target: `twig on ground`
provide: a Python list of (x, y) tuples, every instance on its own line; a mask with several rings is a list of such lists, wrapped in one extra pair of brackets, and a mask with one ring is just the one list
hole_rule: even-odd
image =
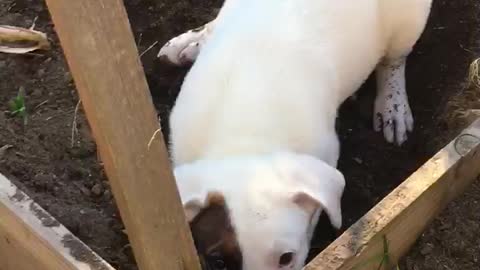
[(158, 44), (158, 41), (155, 41), (152, 45), (148, 47), (145, 51), (141, 53), (139, 57), (141, 57), (146, 53), (149, 51)]
[(139, 47), (140, 46), (142, 41), (143, 33), (140, 33), (138, 40), (137, 47)]
[(79, 100), (75, 108), (73, 120), (72, 124), (71, 137), (71, 148), (73, 148), (75, 143), (75, 134), (79, 133), (78, 132), (77, 125), (77, 116), (78, 112), (81, 102), (81, 100)]
[(33, 21), (31, 27), (28, 29), (33, 30), (34, 30), (34, 29), (36, 25), (36, 21), (38, 20), (38, 16), (36, 16)]
[(476, 53), (471, 50), (466, 48), (461, 44), (459, 44), (459, 47), (465, 51), (471, 53), (471, 54), (475, 54)]
[(71, 110), (66, 112), (65, 111), (61, 111), (45, 118), (45, 121), (48, 121), (57, 117), (68, 115), (75, 112), (73, 111), (75, 110)]
[(35, 111), (40, 107), (47, 103), (49, 100), (48, 99), (42, 102), (36, 106), (35, 105), (34, 111)]
[(8, 149), (13, 148), (13, 145), (6, 144), (8, 145), (5, 145), (1, 147), (0, 148), (0, 158), (2, 158), (5, 153)]

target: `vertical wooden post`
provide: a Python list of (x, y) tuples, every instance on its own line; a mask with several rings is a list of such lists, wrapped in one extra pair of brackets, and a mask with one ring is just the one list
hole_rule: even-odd
[(46, 0), (50, 12), (95, 138), (117, 203), (128, 233), (139, 268), (143, 270), (196, 270), (200, 269), (189, 228), (186, 222), (162, 137), (160, 131), (149, 146), (149, 141), (160, 127), (153, 105), (123, 2), (119, 0)]

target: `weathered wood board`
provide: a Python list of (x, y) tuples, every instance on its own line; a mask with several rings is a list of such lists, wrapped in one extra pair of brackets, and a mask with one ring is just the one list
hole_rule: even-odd
[(50, 13), (94, 137), (116, 202), (127, 232), (139, 269), (144, 270), (200, 270), (198, 259), (173, 175), (159, 123), (123, 2), (119, 0), (46, 0)]
[(480, 120), (477, 120), (450, 143), (440, 151), (352, 226), (305, 267), (305, 270), (350, 270), (391, 269), (398, 261), (409, 250), (416, 240), (438, 213), (451, 201), (462, 193), (476, 178), (480, 173)]
[(0, 270), (115, 270), (112, 267), (79, 240), (54, 218), (1, 174), (0, 175)]

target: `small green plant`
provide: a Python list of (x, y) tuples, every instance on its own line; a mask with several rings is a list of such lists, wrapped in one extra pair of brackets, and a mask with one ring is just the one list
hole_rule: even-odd
[(27, 123), (27, 115), (25, 101), (25, 91), (23, 87), (20, 87), (17, 95), (14, 99), (10, 101), (10, 114), (15, 117), (21, 117), (23, 120), (25, 126)]
[[(383, 253), (368, 259), (362, 263), (359, 264), (352, 268), (352, 270), (356, 270), (365, 269), (366, 266), (369, 265), (376, 263), (380, 263), (378, 265), (371, 268), (370, 269), (374, 270), (378, 270), (382, 269), (382, 266), (386, 266), (390, 265), (390, 257), (389, 246), (388, 241), (385, 235), (383, 235)], [(395, 268), (396, 270), (400, 270), (398, 264)]]

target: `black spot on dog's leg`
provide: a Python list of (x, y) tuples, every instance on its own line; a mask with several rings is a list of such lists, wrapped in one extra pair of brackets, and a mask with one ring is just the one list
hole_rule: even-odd
[(399, 105), (398, 104), (394, 104), (394, 108), (395, 112), (398, 112), (398, 107)]

